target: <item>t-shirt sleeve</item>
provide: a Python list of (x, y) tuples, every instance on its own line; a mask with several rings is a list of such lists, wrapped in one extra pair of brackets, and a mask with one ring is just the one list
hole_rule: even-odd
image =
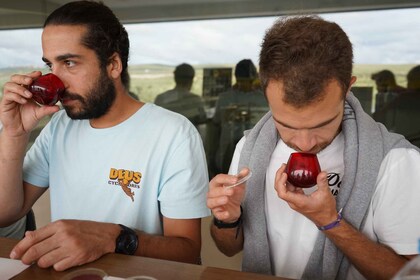
[(161, 212), (165, 217), (177, 219), (185, 219), (205, 217), (210, 215), (210, 211), (206, 205), (206, 197), (209, 183), (206, 159), (202, 142), (198, 132), (191, 133), (177, 145), (169, 156), (164, 168), (162, 175), (161, 189), (158, 198), (160, 204)]
[(380, 243), (390, 246), (394, 250), (401, 255), (408, 255), (417, 254), (418, 246), (418, 240), (420, 237), (420, 224), (419, 220), (420, 210), (420, 153), (413, 149), (395, 149), (390, 151), (383, 161), (378, 176), (376, 192), (372, 200), (373, 214), (373, 223), (374, 231)]

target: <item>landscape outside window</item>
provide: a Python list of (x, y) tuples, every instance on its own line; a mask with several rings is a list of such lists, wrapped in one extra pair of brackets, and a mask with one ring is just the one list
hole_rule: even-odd
[[(174, 74), (175, 67), (183, 63), (191, 64), (195, 71), (190, 92), (202, 97), (207, 119), (196, 124), (203, 138), (207, 154), (217, 154), (220, 130), (213, 121), (219, 95), (230, 88), (236, 86), (235, 65), (243, 59), (249, 59), (258, 67), (258, 57), (261, 40), (266, 29), (275, 21), (276, 17), (248, 18), (190, 21), (132, 24), (125, 25), (130, 37), (130, 46), (129, 71), (131, 79), (130, 92), (144, 102), (154, 102), (157, 95), (175, 87)], [(389, 129), (402, 133), (416, 144), (420, 146), (420, 115), (413, 110), (413, 103), (420, 104), (420, 94), (403, 107), (411, 113), (403, 117), (396, 111), (389, 115), (379, 113), (382, 102), (393, 100), (397, 94), (397, 90), (391, 90), (389, 85), (386, 94), (379, 94), (384, 77), (395, 76), (395, 85), (407, 88), (407, 74), (414, 67), (420, 64), (420, 28), (413, 28), (420, 25), (420, 8), (402, 9), (320, 14), (323, 18), (337, 22), (349, 36), (354, 45), (354, 74), (358, 77), (354, 90), (364, 106), (366, 112), (387, 125)], [(1, 88), (13, 73), (25, 73), (35, 70), (40, 70), (44, 73), (50, 72), (42, 63), (41, 29), (20, 29), (18, 30), (0, 30), (0, 36), (5, 39), (0, 42), (0, 82)], [(247, 125), (243, 125), (241, 129), (250, 128), (258, 117), (269, 107), (252, 111), (258, 102), (249, 101), (249, 107), (231, 106), (222, 113), (230, 124), (247, 121)], [(402, 118), (404, 124), (396, 123), (396, 118)], [(258, 78), (252, 84), (258, 89)], [(221, 171), (220, 166), (209, 172)], [(40, 130), (48, 120), (44, 120), (40, 125)], [(241, 110), (237, 115), (233, 110)], [(31, 138), (34, 139), (39, 130)]]

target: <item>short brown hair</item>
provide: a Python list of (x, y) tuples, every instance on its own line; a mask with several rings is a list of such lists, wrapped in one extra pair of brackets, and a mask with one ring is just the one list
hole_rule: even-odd
[(283, 81), (285, 92), (284, 101), (296, 107), (302, 107), (322, 98), (322, 91), (328, 82), (335, 79), (339, 82), (343, 92), (343, 98), (350, 84), (352, 72), (353, 58), (352, 44), (344, 31), (335, 23), (326, 21), (317, 16), (298, 16), (281, 18), (267, 31), (263, 40), (260, 55), (260, 77), (264, 92), (270, 80)]

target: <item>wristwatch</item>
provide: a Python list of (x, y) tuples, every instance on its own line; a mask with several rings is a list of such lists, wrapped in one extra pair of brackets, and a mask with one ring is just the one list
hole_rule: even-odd
[(235, 228), (239, 226), (241, 224), (242, 220), (242, 216), (243, 210), (241, 205), (240, 207), (241, 213), (237, 221), (236, 221), (232, 223), (226, 223), (217, 219), (218, 218), (214, 217), (213, 222), (215, 226), (219, 229), (226, 228)]
[(216, 227), (220, 229), (223, 228), (235, 228), (240, 224), (241, 220), (241, 218), (240, 218), (236, 221), (232, 223), (226, 223), (222, 221), (221, 221), (214, 217), (214, 221), (213, 222)]
[(118, 225), (121, 227), (121, 231), (119, 235), (116, 240), (116, 244), (115, 253), (118, 253), (128, 255), (134, 255), (137, 249), (139, 244), (138, 239), (138, 237), (136, 233), (133, 229), (127, 227), (121, 224)]

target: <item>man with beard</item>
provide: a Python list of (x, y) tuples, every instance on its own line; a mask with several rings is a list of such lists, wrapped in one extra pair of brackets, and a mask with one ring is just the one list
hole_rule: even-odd
[[(200, 136), (194, 127), (185, 117), (153, 105), (137, 101), (129, 96), (127, 64), (129, 52), (129, 39), (126, 31), (110, 9), (103, 4), (89, 1), (80, 1), (66, 4), (56, 10), (46, 19), (42, 36), (43, 59), (52, 72), (64, 82), (65, 90), (61, 102), (65, 110), (60, 111), (58, 106), (40, 106), (33, 101), (27, 88), (41, 73), (36, 71), (26, 75), (15, 74), (4, 86), (4, 93), (0, 105), (0, 119), (3, 125), (0, 137), (0, 204), (2, 208), (0, 216), (0, 226), (7, 226), (25, 215), (44, 192), (50, 188), (52, 223), (26, 234), (11, 252), (10, 257), (28, 264), (35, 262), (41, 267), (53, 267), (59, 271), (93, 261), (110, 252), (159, 258), (194, 263), (199, 262), (201, 243), (201, 218), (210, 214), (205, 205), (208, 178), (204, 152)], [(54, 114), (26, 155), (25, 150), (31, 132), (42, 118)]]
[[(390, 279), (407, 262), (417, 254), (417, 240), (420, 235), (420, 224), (417, 217), (420, 212), (420, 155), (418, 149), (400, 135), (391, 133), (365, 113), (360, 103), (350, 91), (357, 78), (352, 75), (353, 54), (352, 45), (344, 31), (335, 23), (325, 21), (319, 17), (304, 16), (280, 19), (265, 34), (260, 53), (260, 79), (271, 110), (238, 142), (229, 173), (235, 174), (241, 171), (239, 177), (220, 173), (210, 183), (207, 204), (215, 217), (211, 232), (218, 248), (227, 255), (231, 256), (243, 250), (242, 270), (274, 275), (294, 279)], [(287, 181), (285, 164), (292, 152), (316, 153), (322, 170), (316, 178), (317, 185), (306, 189), (300, 188)], [(234, 184), (250, 170), (253, 174), (247, 182), (230, 189), (222, 186)]]

